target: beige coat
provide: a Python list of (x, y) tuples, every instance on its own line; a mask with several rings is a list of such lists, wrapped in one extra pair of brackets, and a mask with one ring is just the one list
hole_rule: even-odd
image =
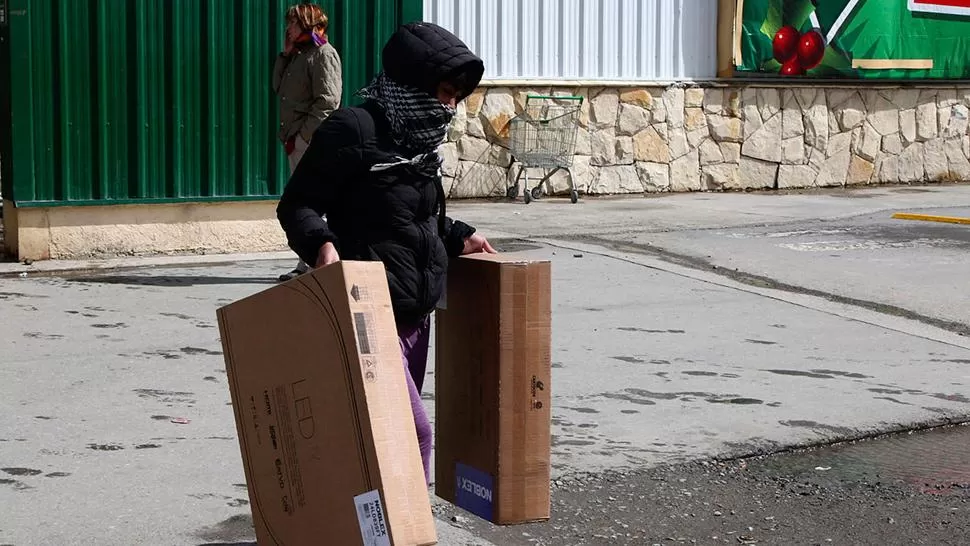
[(337, 52), (330, 43), (308, 49), (292, 56), (278, 55), (274, 66), (272, 80), (273, 89), (280, 99), (280, 124), (278, 136), (281, 142), (285, 142), (290, 138), (298, 134), (308, 143), (319, 125), (340, 105), (342, 88), (341, 61)]

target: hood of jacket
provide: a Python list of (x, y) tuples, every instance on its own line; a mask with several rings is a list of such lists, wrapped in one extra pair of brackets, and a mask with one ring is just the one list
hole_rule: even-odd
[(439, 84), (446, 81), (455, 84), (461, 92), (461, 98), (467, 97), (479, 84), (484, 73), (484, 62), (456, 36), (447, 30), (433, 23), (418, 22), (402, 25), (389, 40), (382, 51), (382, 63), (385, 74), (399, 84), (413, 87), (432, 95), (436, 95)]

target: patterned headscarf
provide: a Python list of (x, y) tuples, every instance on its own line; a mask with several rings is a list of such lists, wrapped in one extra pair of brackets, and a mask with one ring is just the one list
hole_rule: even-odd
[(357, 93), (364, 99), (374, 100), (383, 110), (391, 128), (391, 136), (394, 142), (416, 157), (409, 161), (423, 170), (437, 170), (442, 161), (436, 151), (445, 139), (449, 126), (456, 113), (456, 108), (443, 104), (436, 98), (423, 91), (407, 86), (402, 86), (381, 72), (368, 86)]

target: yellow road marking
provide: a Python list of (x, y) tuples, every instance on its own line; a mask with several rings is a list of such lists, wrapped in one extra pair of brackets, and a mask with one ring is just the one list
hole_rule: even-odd
[(932, 215), (908, 213), (897, 213), (892, 216), (895, 219), (924, 221), (970, 225), (970, 218), (966, 217), (956, 217)]

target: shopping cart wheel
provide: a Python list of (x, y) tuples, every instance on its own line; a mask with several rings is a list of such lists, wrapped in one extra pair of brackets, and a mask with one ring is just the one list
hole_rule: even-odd
[(507, 198), (514, 200), (517, 196), (519, 192), (519, 187), (520, 186), (516, 185), (515, 186), (509, 187), (506, 192)]
[(538, 186), (531, 189), (531, 197), (535, 200), (539, 200), (542, 196), (542, 188)]
[(572, 190), (570, 196), (571, 202), (574, 204), (578, 202), (579, 198), (579, 194), (577, 190)]
[(523, 196), (525, 204), (527, 204), (531, 203), (532, 199), (532, 197), (530, 192), (527, 187), (523, 192)]

